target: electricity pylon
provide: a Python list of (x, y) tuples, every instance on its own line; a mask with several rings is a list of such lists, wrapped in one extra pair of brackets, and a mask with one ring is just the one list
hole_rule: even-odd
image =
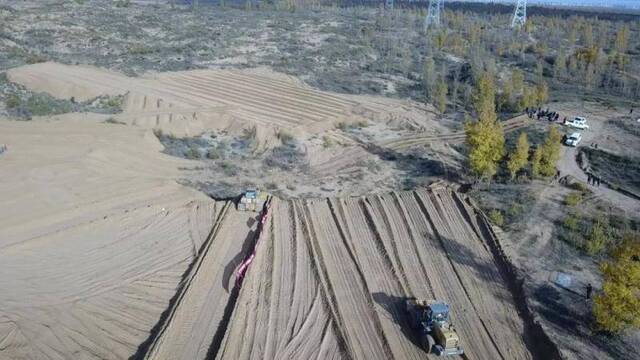
[(511, 25), (513, 28), (520, 27), (524, 25), (526, 21), (526, 0), (517, 0), (517, 3)]
[(430, 0), (427, 15), (425, 19), (425, 30), (432, 26), (437, 27), (440, 25), (440, 13), (443, 6), (444, 0)]

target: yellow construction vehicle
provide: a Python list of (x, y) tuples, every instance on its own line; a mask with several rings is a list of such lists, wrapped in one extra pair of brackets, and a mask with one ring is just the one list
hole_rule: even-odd
[(411, 298), (406, 301), (407, 310), (411, 327), (418, 333), (421, 345), (427, 352), (442, 356), (462, 355), (464, 351), (459, 345), (459, 337), (449, 319), (449, 306), (446, 302), (431, 300), (418, 300)]
[(268, 193), (262, 192), (258, 189), (248, 189), (242, 196), (240, 200), (237, 205), (237, 209), (240, 211), (246, 211), (261, 212), (268, 197)]

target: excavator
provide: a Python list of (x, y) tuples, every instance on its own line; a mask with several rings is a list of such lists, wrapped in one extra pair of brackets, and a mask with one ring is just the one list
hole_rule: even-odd
[(411, 298), (406, 300), (406, 306), (409, 317), (409, 321), (412, 329), (418, 333), (421, 345), (427, 353), (431, 353), (440, 356), (452, 356), (461, 355), (465, 352), (459, 345), (459, 337), (449, 318), (449, 306), (446, 302), (433, 300), (426, 300)]

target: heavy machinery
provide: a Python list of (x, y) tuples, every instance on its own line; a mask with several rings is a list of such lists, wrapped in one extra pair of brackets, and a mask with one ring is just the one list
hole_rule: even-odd
[(257, 189), (248, 189), (242, 196), (236, 208), (240, 211), (247, 211), (260, 212), (263, 208), (266, 201), (268, 197), (268, 194)]
[(433, 300), (419, 300), (412, 298), (406, 301), (406, 305), (409, 316), (410, 325), (419, 334), (420, 343), (427, 352), (442, 356), (463, 355), (463, 350), (459, 345), (459, 337), (449, 319), (449, 305), (445, 302)]

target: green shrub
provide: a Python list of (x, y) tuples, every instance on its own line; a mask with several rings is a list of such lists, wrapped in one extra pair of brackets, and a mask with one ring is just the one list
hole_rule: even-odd
[(604, 225), (600, 221), (596, 221), (592, 227), (585, 244), (585, 250), (590, 256), (596, 255), (602, 252), (605, 248), (607, 241), (606, 230)]
[(498, 210), (496, 209), (492, 209), (488, 214), (490, 221), (494, 224), (498, 226), (503, 226), (504, 222), (504, 218), (502, 213)]
[(611, 260), (601, 264), (603, 279), (602, 292), (594, 297), (593, 314), (598, 328), (613, 333), (619, 333), (628, 329), (636, 329), (640, 327), (640, 281), (640, 234), (628, 234), (621, 245), (612, 251)]
[(216, 160), (221, 158), (220, 152), (218, 148), (213, 148), (213, 147), (209, 149), (208, 150), (206, 156), (209, 159)]
[(329, 148), (333, 146), (334, 144), (334, 142), (332, 138), (326, 135), (324, 135), (322, 139), (323, 141), (323, 147), (325, 148)]
[(27, 64), (33, 64), (45, 62), (47, 61), (47, 59), (41, 56), (33, 54), (30, 54), (26, 59)]
[(563, 222), (563, 226), (568, 230), (572, 232), (574, 232), (578, 231), (579, 225), (579, 217), (574, 214), (570, 214), (565, 217), (565, 218)]
[(191, 148), (186, 151), (185, 150), (184, 156), (189, 159), (199, 159), (201, 158), (201, 154), (200, 153), (197, 149), (193, 148)]
[(223, 161), (220, 165), (221, 168), (226, 176), (235, 176), (237, 175), (239, 171), (238, 167), (234, 164), (230, 162), (226, 161)]
[(571, 192), (565, 196), (564, 203), (568, 206), (573, 207), (579, 204), (582, 200), (582, 193), (578, 192)]
[(585, 193), (589, 192), (587, 185), (581, 182), (575, 182), (570, 185), (570, 187), (573, 189), (580, 192)]
[(336, 124), (336, 128), (343, 131), (347, 131), (353, 129), (358, 129), (363, 128), (369, 126), (369, 125), (366, 121), (362, 120), (361, 121), (355, 122), (347, 122), (343, 121)]
[(7, 108), (12, 109), (18, 108), (21, 104), (21, 100), (17, 95), (13, 94), (12, 94), (10, 95), (9, 95), (6, 101), (6, 104)]

